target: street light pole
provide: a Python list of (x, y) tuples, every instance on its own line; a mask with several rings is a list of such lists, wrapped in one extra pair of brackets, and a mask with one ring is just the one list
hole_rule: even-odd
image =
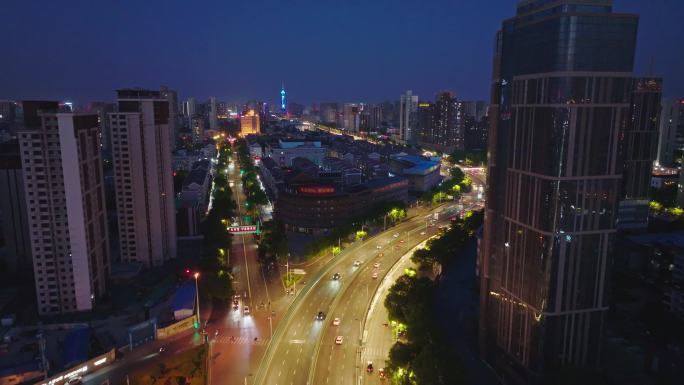
[(198, 325), (201, 327), (200, 305), (199, 297), (198, 284), (198, 280), (199, 274), (200, 273), (196, 272), (194, 274), (196, 290), (197, 313), (197, 315)]

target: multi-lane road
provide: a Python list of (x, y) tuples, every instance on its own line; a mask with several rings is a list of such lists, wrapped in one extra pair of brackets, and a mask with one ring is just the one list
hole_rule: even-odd
[[(329, 384), (347, 384), (374, 383), (378, 377), (365, 375), (365, 360), (385, 356), (391, 343), (383, 333), (390, 333), (377, 320), (387, 316), (381, 310), (373, 312), (369, 321), (365, 322), (371, 300), (384, 279), (383, 287), (385, 291), (391, 278), (386, 276), (394, 264), (412, 248), (437, 232), (437, 226), (428, 226), (434, 212), (441, 210), (443, 206), (438, 208), (421, 208), (411, 210), (409, 219), (363, 242), (356, 242), (335, 257), (320, 259), (307, 267), (307, 284), (302, 286), (296, 296), (286, 295), (279, 276), (265, 276), (258, 263), (256, 242), (251, 234), (234, 236), (230, 256), (230, 263), (233, 267), (234, 287), (241, 296), (238, 310), (234, 310), (230, 303), (214, 303), (210, 312), (203, 311), (203, 321), (207, 321), (206, 331), (210, 337), (209, 379), (211, 384), (255, 384), (262, 385)], [(157, 341), (127, 354), (124, 360), (87, 378), (86, 384), (99, 385), (108, 380), (112, 383), (120, 383), (124, 375), (152, 362), (161, 362), (166, 354), (181, 351), (201, 342), (201, 338), (196, 334), (182, 337), (169, 342)], [(239, 208), (238, 217), (242, 218), (245, 197), (242, 191), (238, 164), (234, 162), (226, 172)], [(476, 200), (474, 193), (462, 200), (468, 206)], [(325, 320), (316, 320), (319, 310), (325, 313)], [(339, 280), (332, 279), (334, 272), (342, 275)], [(341, 345), (335, 342), (337, 336), (343, 336)], [(159, 346), (165, 346), (165, 353), (159, 353)], [(339, 318), (339, 325), (333, 325), (334, 318)], [(374, 306), (382, 308), (382, 300)], [(249, 314), (245, 314), (245, 305), (249, 307)], [(380, 360), (377, 368), (384, 366)], [(362, 262), (356, 267), (354, 261)], [(439, 218), (443, 222), (449, 218)]]

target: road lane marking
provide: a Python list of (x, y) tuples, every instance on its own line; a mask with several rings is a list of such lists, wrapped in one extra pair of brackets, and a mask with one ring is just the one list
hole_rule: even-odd
[(304, 344), (306, 341), (302, 339), (293, 339), (289, 341), (291, 342), (289, 343), (294, 344)]

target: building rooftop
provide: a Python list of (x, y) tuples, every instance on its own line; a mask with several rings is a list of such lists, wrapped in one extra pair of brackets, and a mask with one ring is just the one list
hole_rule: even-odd
[(404, 154), (404, 153), (391, 155), (391, 159), (400, 162), (408, 168), (403, 169), (403, 174), (417, 174), (422, 175), (427, 174), (436, 170), (439, 168), (440, 164), (439, 162), (430, 160), (425, 158), (421, 156)]
[(190, 171), (184, 180), (182, 186), (184, 190), (193, 183), (201, 186), (205, 183), (207, 176), (207, 170), (203, 168), (197, 168)]
[(187, 282), (179, 287), (174, 295), (171, 306), (173, 311), (184, 309), (193, 309), (195, 305), (195, 286), (193, 282)]

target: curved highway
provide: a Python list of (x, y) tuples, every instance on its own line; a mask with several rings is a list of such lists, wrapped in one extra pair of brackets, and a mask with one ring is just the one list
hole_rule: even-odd
[[(315, 383), (353, 384), (355, 379), (354, 357), (358, 352), (360, 329), (371, 297), (390, 266), (411, 247), (429, 237), (437, 229), (426, 225), (432, 211), (418, 210), (414, 217), (360, 244), (353, 246), (333, 260), (311, 278), (309, 284), (302, 289), (279, 324), (259, 368), (254, 384), (263, 385), (277, 385), (312, 384), (312, 356), (323, 356), (326, 352), (335, 351), (326, 362), (317, 362), (317, 367), (324, 371), (330, 369), (324, 381), (320, 378)], [(336, 345), (334, 340), (337, 335), (343, 335), (343, 345)], [(315, 318), (319, 311), (325, 312), (325, 319), (321, 321)], [(333, 318), (341, 318), (340, 326), (331, 326)], [(342, 274), (339, 280), (332, 280), (333, 273)], [(354, 261), (363, 261), (359, 267), (354, 266)], [(373, 273), (377, 273), (378, 277), (373, 279)], [(333, 327), (336, 331), (328, 335)]]

